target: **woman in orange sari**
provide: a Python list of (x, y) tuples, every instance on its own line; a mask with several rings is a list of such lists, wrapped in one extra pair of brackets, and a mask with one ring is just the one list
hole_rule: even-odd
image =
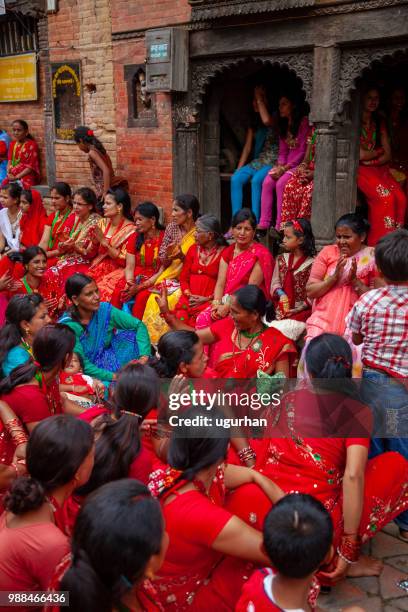
[(37, 143), (29, 133), (28, 124), (23, 120), (19, 119), (12, 122), (12, 130), (15, 140), (11, 143), (8, 153), (7, 178), (3, 182), (4, 185), (10, 182), (20, 181), (23, 189), (29, 189), (40, 182), (39, 156), (39, 152)]
[(58, 182), (51, 188), (51, 200), (55, 212), (49, 215), (46, 220), (42, 237), (39, 246), (47, 253), (48, 263), (49, 267), (55, 265), (63, 252), (63, 244), (68, 239), (75, 222), (75, 216), (72, 212), (72, 206), (71, 202), (72, 194), (71, 188), (66, 182)]
[(98, 244), (98, 253), (92, 262), (88, 274), (94, 278), (100, 291), (101, 301), (109, 302), (117, 284), (123, 279), (126, 262), (126, 249), (128, 240), (135, 229), (131, 213), (131, 201), (129, 196), (122, 188), (108, 190), (103, 207), (104, 217), (100, 222), (95, 232), (95, 240)]
[(379, 91), (373, 87), (364, 96), (362, 124), (360, 139), (360, 163), (358, 171), (357, 183), (358, 187), (366, 197), (368, 206), (368, 218), (370, 225), (370, 231), (368, 235), (368, 244), (373, 247), (382, 236), (403, 226), (404, 222), (407, 203), (407, 198), (400, 186), (390, 172), (391, 148), (385, 122), (379, 119), (377, 112), (380, 101)]

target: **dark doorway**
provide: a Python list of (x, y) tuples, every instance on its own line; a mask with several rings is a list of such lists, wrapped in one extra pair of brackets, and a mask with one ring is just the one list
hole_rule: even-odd
[[(288, 92), (294, 92), (300, 100), (305, 101), (305, 94), (302, 88), (302, 81), (287, 66), (248, 59), (215, 77), (211, 83), (203, 105), (202, 156), (202, 194), (203, 210), (213, 212), (219, 216), (225, 229), (229, 227), (231, 216), (230, 187), (230, 178), (237, 166), (251, 119), (253, 91), (256, 85), (264, 85), (267, 94), (268, 104), (270, 112), (277, 112), (279, 97)], [(249, 183), (244, 193), (244, 206), (251, 206)]]

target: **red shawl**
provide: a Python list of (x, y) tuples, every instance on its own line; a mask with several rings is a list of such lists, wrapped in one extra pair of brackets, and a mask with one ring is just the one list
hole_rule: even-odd
[(27, 213), (23, 214), (20, 223), (21, 238), (20, 239), (21, 244), (26, 247), (38, 245), (41, 239), (46, 219), (46, 214), (40, 193), (32, 188), (31, 192), (32, 196), (32, 203)]

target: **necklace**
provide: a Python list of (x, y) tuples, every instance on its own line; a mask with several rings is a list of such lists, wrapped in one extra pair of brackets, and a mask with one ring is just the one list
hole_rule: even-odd
[(21, 339), (21, 344), (24, 349), (33, 357), (32, 347), (22, 338)]
[(198, 249), (198, 253), (199, 263), (203, 266), (207, 266), (212, 260), (217, 253), (218, 249), (217, 245), (214, 245), (211, 249), (207, 250), (202, 247), (198, 244), (197, 251)]
[(249, 339), (252, 339), (258, 336), (264, 331), (265, 327), (264, 325), (261, 329), (253, 333), (252, 334), (247, 331), (243, 330), (239, 332), (239, 334)]
[(56, 213), (52, 223), (48, 247), (51, 249), (54, 245), (57, 238), (58, 234), (62, 229), (68, 217), (71, 213), (71, 208), (68, 208), (61, 220), (59, 220), (60, 210)]
[(26, 275), (22, 278), (22, 282), (27, 292), (27, 294), (38, 293), (38, 291), (32, 288), (28, 283), (27, 277)]
[(110, 230), (112, 223), (113, 222), (109, 222), (105, 230), (104, 235), (104, 236), (108, 241), (111, 245), (111, 243), (113, 239), (119, 232), (124, 224), (125, 220), (125, 218), (123, 218), (120, 223), (113, 232), (111, 236), (107, 237)]

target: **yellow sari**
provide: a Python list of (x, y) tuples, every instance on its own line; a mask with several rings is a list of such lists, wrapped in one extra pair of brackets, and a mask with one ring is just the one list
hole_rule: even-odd
[[(159, 293), (152, 293), (147, 302), (143, 317), (143, 321), (147, 327), (152, 344), (157, 344), (161, 336), (170, 329), (160, 314), (159, 308), (155, 298)], [(166, 268), (156, 281), (155, 287), (165, 281), (173, 280), (178, 281), (182, 269), (183, 263), (180, 259), (176, 259)], [(195, 225), (191, 230), (184, 235), (181, 241), (180, 248), (185, 256), (187, 251), (195, 242)], [(174, 308), (181, 296), (181, 289), (179, 288), (168, 296), (168, 303), (170, 311)]]

